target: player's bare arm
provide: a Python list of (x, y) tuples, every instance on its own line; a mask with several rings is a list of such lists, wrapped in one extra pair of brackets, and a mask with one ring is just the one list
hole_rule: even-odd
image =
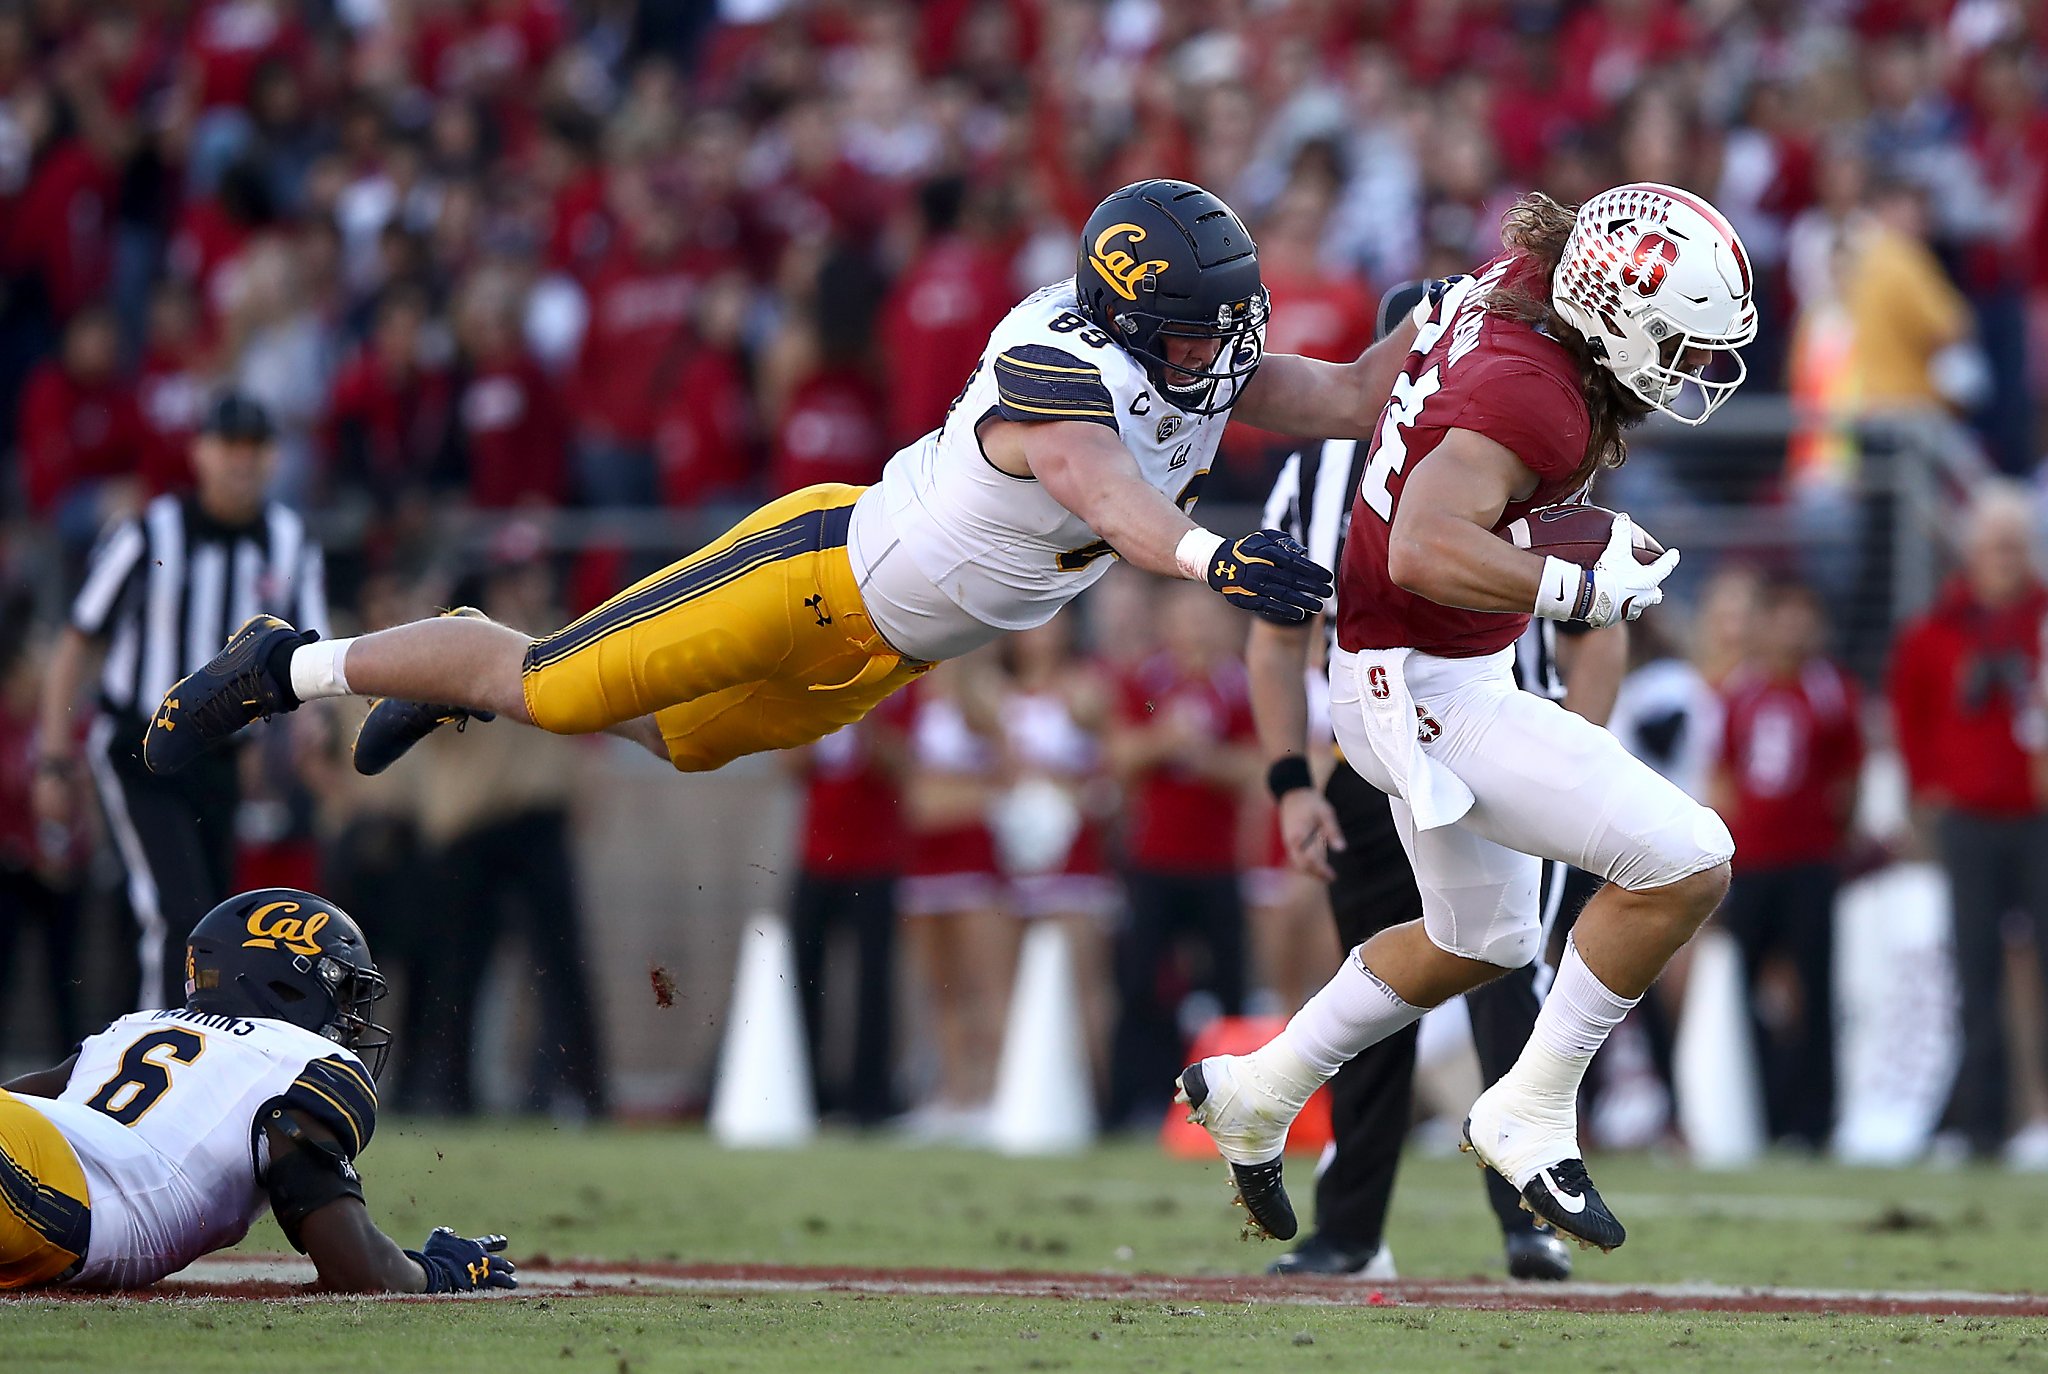
[(1511, 613), (1527, 612), (1538, 594), (1544, 569), (1543, 560), (1492, 533), (1509, 501), (1529, 496), (1539, 480), (1508, 448), (1474, 431), (1452, 429), (1428, 459), (1413, 468), (1393, 520), (1388, 545), (1388, 572), (1395, 584), (1438, 603), (1472, 610)]
[(1317, 785), (1309, 757), (1308, 706), (1304, 680), (1313, 634), (1320, 632), (1315, 622), (1299, 627), (1262, 622), (1253, 625), (1244, 654), (1249, 678), (1250, 702), (1261, 753), (1268, 766), (1268, 784), (1279, 808), (1282, 837), (1291, 863), (1300, 870), (1326, 882), (1335, 878), (1326, 854), (1346, 847), (1336, 813)]
[(1414, 320), (1404, 320), (1352, 362), (1338, 364), (1287, 354), (1268, 354), (1233, 410), (1236, 419), (1273, 432), (1312, 438), (1343, 437), (1364, 438), (1371, 433), (1417, 336)]
[(1182, 577), (1176, 561), (1177, 546), (1198, 525), (1159, 491), (1146, 482), (1134, 458), (1113, 431), (1098, 424), (1075, 422), (1028, 424), (993, 419), (981, 428), (982, 443), (991, 463), (1011, 476), (1036, 478), (1057, 502), (1083, 519), (1131, 565), (1162, 576)]

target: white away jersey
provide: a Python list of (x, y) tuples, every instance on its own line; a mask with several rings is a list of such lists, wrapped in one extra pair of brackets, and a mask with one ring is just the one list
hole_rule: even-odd
[[(1228, 417), (1185, 414), (1167, 401), (1137, 361), (1081, 315), (1074, 281), (1069, 279), (1026, 297), (998, 326), (940, 427), (894, 455), (879, 483), (861, 496), (852, 515), (848, 552), (876, 625), (897, 649), (915, 658), (952, 658), (1007, 631), (1040, 625), (1106, 572), (1113, 549), (1032, 479), (1013, 477), (988, 462), (977, 429), (992, 417), (1021, 422), (1076, 421), (1102, 424), (1120, 435), (1148, 483), (1186, 510), (1193, 505), (1214, 459)], [(928, 588), (943, 594), (943, 603), (919, 594)]]
[(256, 1020), (175, 1009), (126, 1015), (83, 1042), (66, 1088), (56, 1101), (24, 1098), (63, 1132), (83, 1164), (89, 1195), (91, 1240), (84, 1264), (71, 1282), (96, 1287), (143, 1285), (177, 1271), (200, 1255), (237, 1243), (269, 1202), (260, 1180), (268, 1157), (255, 1132), (259, 1111), (278, 1097), (331, 1129), (352, 1158), (361, 1152), (375, 1127), (376, 1095), (369, 1073), (354, 1053), (312, 1032), (278, 1020)]

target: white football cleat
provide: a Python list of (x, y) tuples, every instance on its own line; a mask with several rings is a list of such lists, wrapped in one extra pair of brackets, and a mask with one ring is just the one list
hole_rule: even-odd
[(1461, 1148), (1476, 1155), (1481, 1164), (1504, 1177), (1521, 1194), (1525, 1208), (1561, 1233), (1584, 1244), (1609, 1252), (1624, 1243), (1626, 1230), (1607, 1207), (1588, 1176), (1577, 1139), (1575, 1103), (1561, 1111), (1512, 1092), (1505, 1079), (1480, 1094), (1466, 1118)]
[(1293, 1239), (1299, 1227), (1282, 1180), (1282, 1157), (1289, 1128), (1300, 1108), (1265, 1087), (1245, 1056), (1214, 1056), (1184, 1069), (1177, 1079), (1176, 1102), (1189, 1106), (1188, 1121), (1203, 1127), (1230, 1166), (1239, 1197), (1255, 1226), (1278, 1240)]

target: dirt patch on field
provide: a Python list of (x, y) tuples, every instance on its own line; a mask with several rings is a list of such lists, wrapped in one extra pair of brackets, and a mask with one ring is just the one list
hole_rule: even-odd
[[(1152, 1302), (1167, 1304), (1432, 1307), (1477, 1310), (1554, 1310), (1584, 1312), (1719, 1312), (1961, 1317), (2048, 1317), (2048, 1295), (1745, 1288), (1700, 1284), (1635, 1287), (1588, 1284), (1540, 1285), (1412, 1280), (1372, 1284), (1354, 1280), (1219, 1276), (1174, 1276), (903, 1268), (899, 1269), (541, 1260), (521, 1272), (521, 1294), (563, 1296), (794, 1292)], [(328, 1300), (309, 1291), (311, 1266), (297, 1258), (229, 1255), (205, 1259), (154, 1288), (116, 1296), (59, 1289), (14, 1296), (14, 1300), (41, 1298), (109, 1301)]]

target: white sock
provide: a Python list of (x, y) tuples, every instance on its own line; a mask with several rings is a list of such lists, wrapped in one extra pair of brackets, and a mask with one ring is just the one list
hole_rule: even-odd
[(289, 663), (292, 691), (302, 702), (352, 694), (343, 667), (347, 650), (356, 641), (351, 637), (318, 641), (293, 650)]
[(1263, 1082), (1298, 1108), (1313, 1091), (1358, 1053), (1418, 1020), (1424, 1011), (1406, 1002), (1360, 962), (1357, 950), (1350, 952), (1334, 977), (1292, 1017), (1282, 1033), (1248, 1058), (1252, 1060)]
[(1503, 1079), (1540, 1098), (1573, 1102), (1594, 1054), (1640, 999), (1623, 999), (1607, 988), (1587, 966), (1573, 941), (1569, 942), (1524, 1051)]

